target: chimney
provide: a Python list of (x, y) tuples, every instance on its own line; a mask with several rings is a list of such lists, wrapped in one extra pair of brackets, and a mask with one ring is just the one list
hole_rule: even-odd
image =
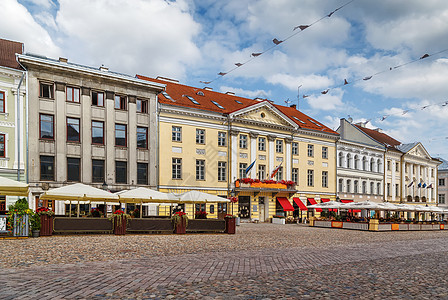
[(367, 125), (363, 122), (359, 122), (359, 123), (354, 124), (360, 127), (365, 128), (366, 126)]
[(59, 62), (66, 63), (68, 63), (68, 59), (67, 58), (59, 57)]
[(381, 128), (378, 128), (374, 129), (374, 130), (380, 133), (383, 133), (383, 130)]
[(265, 100), (265, 99), (258, 97), (254, 98), (255, 101), (260, 101), (260, 102)]
[(209, 87), (204, 87), (204, 89), (209, 91), (213, 91), (213, 88)]
[(101, 65), (99, 69), (99, 70), (104, 72), (108, 72), (109, 69), (103, 65)]
[(297, 109), (297, 108), (296, 104), (293, 104), (289, 106), (292, 108)]

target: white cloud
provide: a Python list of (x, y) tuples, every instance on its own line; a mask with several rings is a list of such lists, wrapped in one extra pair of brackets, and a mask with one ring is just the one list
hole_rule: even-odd
[(331, 94), (321, 95), (314, 95), (307, 98), (308, 105), (315, 110), (322, 110), (327, 111), (331, 110), (336, 111), (343, 111), (347, 109), (346, 105), (342, 102), (342, 98), (344, 93), (341, 89), (333, 89)]
[(35, 21), (32, 15), (28, 12), (26, 8), (14, 0), (2, 0), (0, 3), (0, 34), (2, 38), (23, 42), (25, 45), (25, 51), (30, 52), (35, 52), (46, 55), (58, 57), (57, 56), (62, 52), (54, 42), (46, 30)]
[(313, 74), (306, 76), (294, 76), (287, 74), (278, 73), (274, 74), (267, 78), (267, 82), (274, 84), (278, 84), (282, 85), (291, 90), (297, 91), (297, 87), (301, 85), (308, 90), (311, 89), (311, 90), (325, 88), (333, 84), (333, 80), (325, 76), (321, 76), (319, 75)]
[(271, 91), (259, 90), (247, 90), (239, 88), (232, 87), (226, 86), (220, 86), (220, 91), (224, 93), (228, 92), (232, 92), (241, 97), (246, 97), (254, 99), (257, 98), (267, 98), (271, 95)]

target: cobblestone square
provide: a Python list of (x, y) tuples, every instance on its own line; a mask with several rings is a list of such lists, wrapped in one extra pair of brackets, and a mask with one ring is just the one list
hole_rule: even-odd
[(347, 299), (360, 297), (370, 299), (386, 298), (391, 299), (448, 299), (447, 266), (448, 250), (448, 231), (412, 232), (369, 232), (305, 227), (301, 225), (243, 224), (237, 228), (237, 235), (212, 234), (180, 235), (130, 235), (122, 236), (104, 235), (58, 236), (21, 240), (0, 240), (0, 249), (5, 254), (1, 258), (0, 299), (120, 299), (168, 299), (172, 298), (203, 299)]

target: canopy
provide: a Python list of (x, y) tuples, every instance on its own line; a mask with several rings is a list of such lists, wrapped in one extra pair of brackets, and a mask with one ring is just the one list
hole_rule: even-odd
[(54, 200), (87, 201), (97, 201), (102, 200), (110, 202), (110, 200), (116, 200), (118, 201), (119, 197), (112, 193), (87, 185), (80, 183), (69, 185), (57, 188), (52, 189), (45, 192), (40, 196), (40, 199), (45, 200)]
[(317, 212), (322, 212), (322, 209), (320, 208), (315, 207), (316, 204), (317, 206), (317, 203), (314, 198), (307, 198), (307, 200), (312, 204), (308, 207), (310, 208), (314, 208)]
[(283, 197), (277, 197), (277, 201), (279, 202), (282, 207), (284, 211), (294, 211), (294, 209), (293, 207), (287, 198)]
[(119, 199), (126, 202), (137, 203), (145, 202), (158, 203), (173, 203), (177, 202), (174, 197), (170, 194), (164, 193), (147, 188), (143, 187), (138, 187), (138, 188), (116, 192), (115, 194), (118, 195)]
[(230, 200), (219, 196), (201, 192), (192, 190), (194, 191), (190, 191), (180, 194), (172, 194), (174, 198), (171, 199), (176, 199), (178, 200), (174, 202), (187, 203), (213, 203), (230, 202)]
[(301, 200), (300, 198), (296, 197), (295, 198), (294, 196), (293, 201), (299, 206), (300, 210), (307, 210), (307, 208)]
[(17, 196), (28, 196), (29, 190), (29, 185), (25, 183), (20, 182), (0, 176), (0, 195)]

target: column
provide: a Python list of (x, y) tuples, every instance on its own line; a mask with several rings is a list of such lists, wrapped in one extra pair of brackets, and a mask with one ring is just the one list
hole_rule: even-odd
[(286, 177), (285, 177), (287, 181), (290, 181), (292, 177), (292, 155), (291, 144), (293, 140), (292, 138), (286, 138), (285, 141), (285, 149), (286, 153), (285, 157), (286, 161), (285, 166)]
[(105, 180), (107, 184), (115, 184), (115, 120), (114, 97), (114, 91), (106, 91), (105, 104), (106, 109), (105, 128), (106, 141), (105, 166)]
[(402, 198), (405, 202), (407, 198), (406, 188), (408, 183), (407, 183), (405, 179), (406, 179), (406, 167), (407, 165), (403, 160), (402, 165), (401, 176), (402, 180), (401, 182), (403, 183), (401, 189), (401, 200)]
[(67, 117), (66, 113), (66, 109), (65, 84), (63, 83), (55, 82), (55, 97), (54, 126), (55, 150), (55, 181), (62, 182), (67, 181), (67, 168), (66, 149), (67, 145), (66, 128)]
[(87, 183), (92, 183), (92, 161), (91, 157), (92, 149), (91, 126), (91, 106), (90, 89), (83, 87), (81, 90), (81, 100), (80, 98), (82, 114), (81, 123), (81, 154), (82, 152), (81, 161), (81, 181)]
[[(250, 164), (256, 160), (257, 158), (257, 143), (258, 133), (251, 132), (249, 136), (250, 136)], [(250, 178), (257, 178), (257, 162), (250, 171)]]
[(267, 136), (268, 140), (268, 152), (269, 150), (268, 157), (268, 166), (267, 177), (270, 178), (270, 175), (276, 166), (275, 163), (275, 136), (269, 135)]
[(128, 157), (127, 172), (129, 180), (128, 179), (128, 184), (135, 185), (137, 184), (137, 172), (133, 170), (137, 170), (137, 126), (136, 103), (136, 96), (128, 96), (128, 117), (127, 115), (128, 123)]
[(391, 181), (390, 190), (392, 198), (392, 201), (396, 201), (395, 184), (396, 180), (395, 176), (396, 164), (395, 160), (392, 160), (391, 163)]
[(239, 132), (231, 129), (230, 133), (231, 139), (231, 143), (230, 147), (231, 151), (231, 159), (230, 164), (231, 164), (230, 168), (231, 172), (230, 176), (232, 184), (234, 183), (237, 178), (238, 170), (237, 166), (238, 162), (238, 155), (237, 157), (238, 151), (238, 136)]

